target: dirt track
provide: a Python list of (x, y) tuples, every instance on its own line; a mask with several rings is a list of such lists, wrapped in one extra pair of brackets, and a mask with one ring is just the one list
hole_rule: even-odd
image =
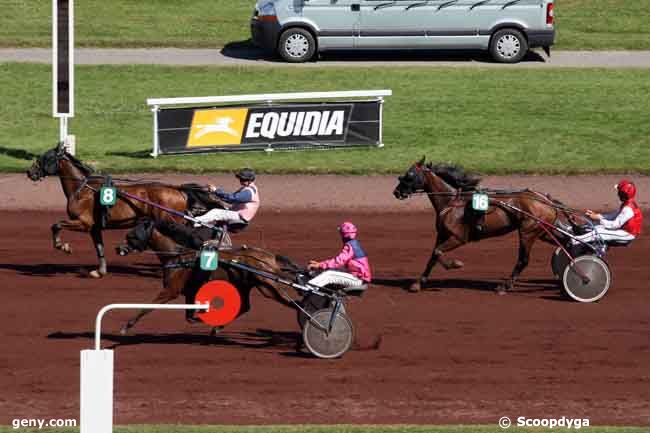
[[(335, 253), (339, 247), (334, 228), (343, 216), (359, 223), (363, 243), (371, 257), (377, 280), (365, 297), (351, 304), (351, 316), (359, 332), (359, 347), (340, 360), (324, 361), (303, 356), (294, 350), (298, 330), (293, 313), (256, 295), (251, 312), (239, 319), (215, 339), (208, 339), (206, 327), (184, 323), (181, 312), (158, 312), (145, 319), (132, 337), (121, 338), (115, 334), (130, 313), (116, 311), (106, 316), (104, 345), (116, 348), (116, 423), (235, 423), (254, 424), (315, 423), (494, 423), (502, 416), (590, 418), (591, 424), (650, 425), (650, 327), (647, 258), (650, 253), (650, 226), (631, 248), (614, 249), (608, 258), (614, 274), (613, 288), (601, 303), (586, 305), (562, 301), (549, 275), (550, 246), (536, 245), (524, 284), (514, 293), (499, 297), (491, 290), (512, 269), (517, 241), (511, 236), (465, 247), (452, 255), (465, 261), (466, 269), (450, 272), (434, 269), (436, 281), (428, 291), (412, 295), (402, 289), (422, 268), (431, 249), (433, 220), (429, 212), (414, 211), (409, 214), (270, 210), (263, 212), (240, 240), (262, 246), (300, 261)], [(4, 295), (0, 327), (3, 355), (0, 361), (0, 424), (8, 424), (12, 418), (78, 418), (79, 350), (91, 347), (95, 314), (100, 307), (111, 302), (149, 302), (160, 287), (155, 258), (146, 254), (119, 259), (111, 251), (124, 232), (108, 233), (110, 277), (100, 281), (79, 277), (79, 269), (95, 263), (90, 240), (82, 235), (66, 234), (76, 248), (69, 257), (50, 249), (49, 226), (62, 213), (0, 211), (0, 274)]]

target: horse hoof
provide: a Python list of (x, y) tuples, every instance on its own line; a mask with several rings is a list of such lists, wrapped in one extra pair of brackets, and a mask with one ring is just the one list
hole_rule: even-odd
[(210, 332), (210, 337), (214, 337), (221, 332), (224, 328), (224, 326), (215, 326), (217, 327), (213, 327)]
[(71, 247), (69, 243), (66, 243), (62, 245), (61, 248), (62, 251), (67, 254), (71, 254), (72, 252), (72, 251)]
[(421, 289), (421, 284), (417, 282), (412, 284), (411, 284), (408, 289), (408, 291), (412, 293), (416, 293), (420, 291)]
[(120, 335), (124, 336), (128, 334), (128, 331), (129, 329), (126, 325), (124, 326), (120, 329)]
[(503, 285), (499, 285), (495, 290), (496, 294), (499, 295), (506, 295), (507, 293), (507, 288), (504, 286)]
[(90, 278), (99, 279), (103, 277), (103, 275), (100, 271), (96, 270), (94, 270), (89, 273)]
[(450, 269), (459, 269), (463, 267), (464, 267), (464, 263), (462, 261), (455, 259), (453, 259), (450, 263)]

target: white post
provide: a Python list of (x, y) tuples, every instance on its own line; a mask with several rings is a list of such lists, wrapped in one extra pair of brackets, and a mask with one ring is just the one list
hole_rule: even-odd
[(65, 143), (66, 138), (68, 134), (68, 127), (67, 129), (68, 122), (68, 118), (64, 116), (60, 117), (60, 128), (59, 141)]
[(154, 105), (151, 110), (153, 114), (153, 152), (150, 154), (156, 159), (159, 154), (159, 148), (158, 127), (158, 118), (157, 118), (159, 110), (159, 105)]
[(379, 140), (378, 147), (384, 147), (383, 138), (383, 110), (384, 100), (383, 96), (378, 98), (379, 102)]
[(68, 135), (65, 137), (64, 144), (65, 148), (67, 152), (74, 156), (76, 155), (76, 136), (74, 135)]
[(95, 328), (95, 350), (81, 350), (80, 377), (80, 433), (112, 433), (113, 421), (113, 397), (114, 355), (112, 350), (101, 350), (101, 322), (105, 313), (114, 309), (151, 309), (184, 310), (192, 309), (209, 310), (210, 304), (110, 304), (102, 308), (97, 314)]
[(81, 350), (81, 364), (80, 411), (80, 433), (112, 433), (113, 419), (113, 380), (114, 358), (113, 350)]

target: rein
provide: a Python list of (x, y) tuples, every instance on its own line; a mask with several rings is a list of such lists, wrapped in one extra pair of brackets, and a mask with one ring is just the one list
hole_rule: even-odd
[(476, 193), (486, 194), (489, 197), (496, 197), (508, 195), (528, 193), (534, 195), (530, 198), (536, 201), (547, 204), (551, 207), (557, 210), (561, 210), (571, 214), (579, 216), (584, 218), (584, 212), (561, 204), (554, 201), (539, 192), (527, 189), (521, 190), (485, 190), (446, 192), (427, 192), (423, 190), (419, 191), (415, 191), (409, 195), (445, 196), (454, 197), (472, 195)]

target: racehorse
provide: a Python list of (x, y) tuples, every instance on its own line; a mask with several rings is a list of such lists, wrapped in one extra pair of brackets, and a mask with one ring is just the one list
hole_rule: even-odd
[[(175, 223), (151, 220), (144, 220), (128, 233), (127, 238), (130, 250), (143, 251), (147, 249), (153, 250), (158, 255), (163, 267), (163, 288), (151, 303), (168, 303), (183, 294), (187, 303), (194, 304), (194, 298), (199, 288), (210, 280), (227, 280), (237, 288), (242, 299), (240, 315), (250, 310), (250, 292), (255, 288), (265, 297), (274, 300), (295, 310), (296, 306), (291, 300), (280, 284), (248, 271), (228, 265), (228, 261), (234, 260), (240, 263), (272, 274), (281, 275), (295, 274), (304, 271), (287, 258), (257, 248), (243, 247), (221, 250), (219, 252), (220, 264), (216, 271), (204, 271), (199, 268), (197, 252), (194, 248), (194, 240), (189, 240), (180, 228), (185, 227)], [(153, 310), (142, 309), (122, 327), (121, 332), (124, 335), (144, 316)], [(186, 320), (194, 322), (194, 310), (186, 310)]]
[[(140, 201), (119, 194), (113, 207), (104, 207), (99, 202), (98, 191), (107, 182), (107, 176), (93, 175), (94, 170), (67, 152), (61, 142), (56, 147), (47, 151), (38, 158), (27, 172), (27, 176), (33, 181), (38, 181), (47, 176), (58, 175), (60, 179), (62, 188), (67, 199), (67, 211), (69, 218), (53, 224), (51, 228), (54, 248), (71, 254), (71, 246), (60, 238), (60, 231), (65, 230), (81, 232), (89, 232), (93, 240), (99, 263), (98, 269), (89, 273), (92, 277), (99, 278), (107, 274), (107, 267), (102, 236), (102, 229), (121, 229), (134, 227), (138, 220), (146, 216), (161, 219), (175, 218), (166, 212)], [(180, 212), (185, 211), (188, 206), (188, 195), (179, 187), (152, 182), (119, 185), (120, 190)]]
[(405, 199), (416, 193), (427, 194), (436, 213), (437, 240), (430, 258), (421, 276), (410, 287), (410, 291), (417, 292), (426, 283), (433, 267), (439, 261), (445, 269), (461, 268), (464, 264), (458, 260), (446, 259), (445, 254), (469, 242), (503, 235), (517, 230), (519, 237), (518, 258), (510, 277), (503, 286), (498, 287), (499, 294), (512, 289), (518, 276), (527, 267), (532, 246), (538, 238), (554, 245), (562, 235), (554, 235), (551, 230), (544, 227), (544, 222), (552, 225), (565, 223), (559, 221), (560, 216), (572, 220), (562, 209), (563, 205), (540, 193), (528, 190), (514, 191), (485, 191), (490, 197), (490, 205), (480, 223), (480, 230), (477, 229), (477, 215), (471, 208), (472, 195), (481, 179), (465, 172), (460, 166), (426, 164), (424, 156), (399, 177), (399, 182), (393, 192), (396, 199)]

